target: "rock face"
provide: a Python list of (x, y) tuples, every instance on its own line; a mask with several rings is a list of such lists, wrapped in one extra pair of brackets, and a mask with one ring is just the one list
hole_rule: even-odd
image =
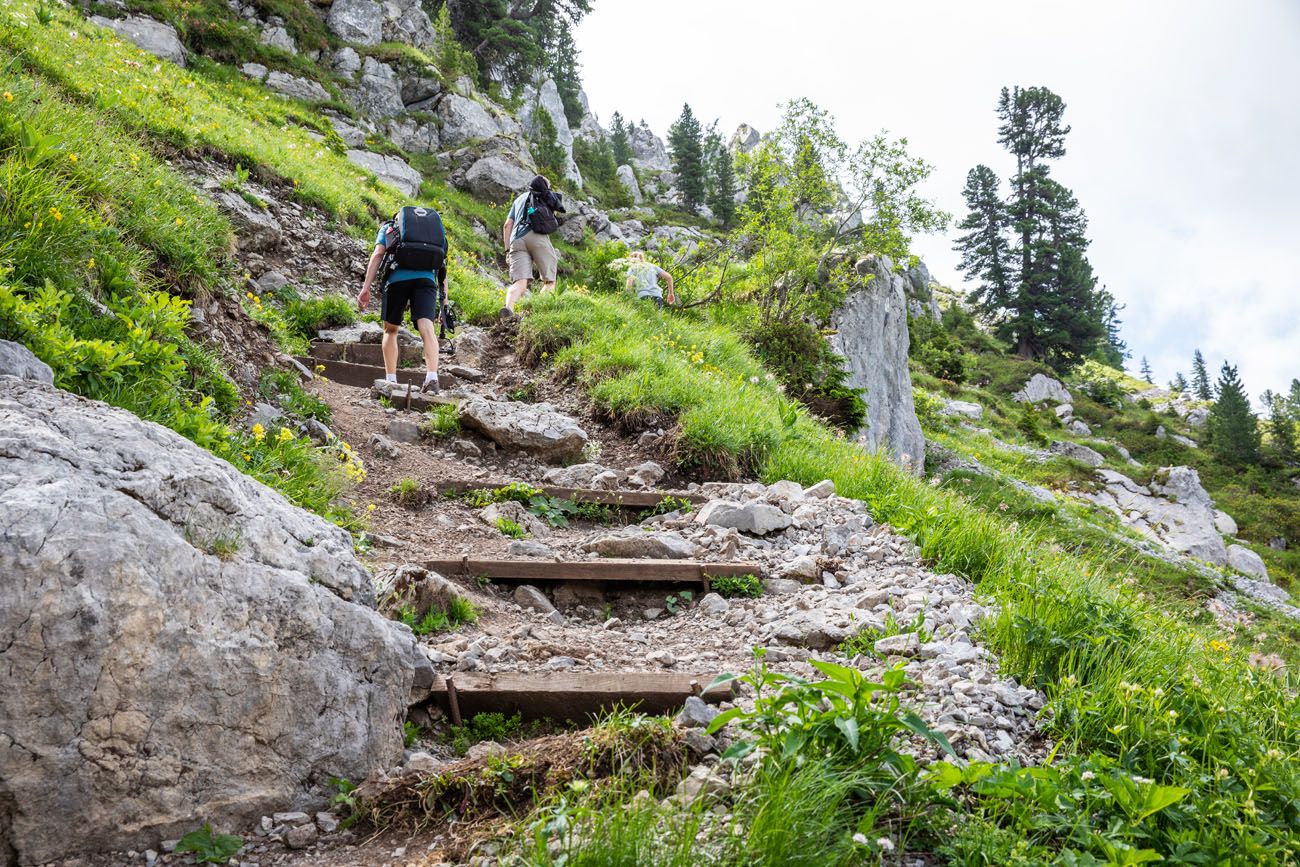
[(367, 151), (351, 149), (346, 152), (348, 159), (357, 166), (372, 172), (383, 182), (389, 184), (407, 196), (415, 196), (418, 192), (423, 179), (419, 172), (399, 157), (379, 154)]
[(455, 94), (449, 94), (439, 103), (437, 114), (442, 124), (441, 134), (444, 147), (455, 147), (475, 140), (488, 138), (497, 134), (501, 129), (488, 111), (475, 100)]
[(384, 13), (381, 4), (372, 0), (335, 0), (329, 10), (327, 21), (330, 31), (343, 40), (363, 45), (377, 45), (383, 38)]
[(630, 165), (623, 165), (618, 167), (616, 174), (618, 182), (626, 189), (633, 199), (634, 203), (639, 204), (643, 202), (643, 195), (633, 169)]
[(633, 155), (633, 160), (640, 168), (656, 171), (670, 171), (671, 163), (664, 142), (652, 132), (648, 125), (643, 120), (641, 124), (628, 124), (628, 136)]
[(564, 170), (566, 176), (581, 187), (582, 178), (573, 156), (573, 145), (574, 137), (569, 125), (557, 87), (553, 79), (547, 78), (536, 88), (524, 88), (523, 108), (519, 116), (525, 131), (531, 136), (536, 137), (539, 131), (538, 120), (535, 112), (545, 111), (550, 118), (556, 130), (556, 141), (565, 151), (566, 157)]
[(477, 397), (465, 400), (460, 406), (460, 419), (465, 426), (478, 431), (494, 441), (499, 448), (526, 451), (544, 460), (562, 461), (579, 456), (588, 441), (588, 435), (573, 419), (545, 403), (532, 404), (502, 401), (493, 401)]
[(496, 202), (509, 202), (522, 191), (527, 189), (536, 172), (507, 156), (498, 154), (486, 156), (476, 161), (465, 174), (464, 186), (477, 196)]
[(0, 832), (18, 863), (40, 863), (75, 853), (149, 847), (193, 829), (197, 818), (239, 826), (271, 812), (315, 803), (330, 776), (360, 779), (401, 759), (400, 727), (416, 672), (413, 635), (374, 612), (372, 586), (344, 531), (300, 509), (175, 433), (124, 412), (32, 382), (0, 377), (0, 571), (6, 581), (0, 623)]
[(737, 128), (730, 139), (729, 148), (733, 153), (745, 154), (757, 147), (761, 140), (761, 135), (756, 129), (746, 123), (742, 123)]
[(1144, 487), (1118, 472), (1102, 469), (1096, 474), (1106, 487), (1088, 496), (1091, 500), (1119, 512), (1125, 524), (1160, 542), (1173, 551), (1220, 565), (1228, 563), (1228, 555), (1215, 524), (1215, 507), (1208, 494), (1201, 485), (1197, 471), (1189, 467), (1172, 467), (1159, 470), (1150, 486)]
[(119, 35), (133, 43), (142, 50), (183, 67), (186, 65), (184, 48), (173, 26), (142, 16), (130, 16), (119, 19), (110, 19), (94, 15), (90, 20), (97, 25), (111, 29)]
[(330, 99), (330, 94), (318, 82), (277, 71), (272, 71), (267, 75), (265, 83), (271, 89), (283, 95), (309, 102), (321, 102)]
[(405, 108), (397, 75), (392, 67), (371, 57), (367, 57), (364, 61), (355, 87), (348, 92), (351, 102), (366, 116), (372, 119), (381, 119), (401, 114)]
[(1083, 445), (1066, 441), (1058, 441), (1049, 448), (1052, 453), (1064, 456), (1081, 462), (1091, 467), (1100, 467), (1104, 462), (1103, 456), (1095, 450)]
[(1073, 400), (1071, 395), (1062, 383), (1043, 374), (1039, 373), (1033, 376), (1022, 389), (1013, 395), (1013, 399), (1020, 402), (1037, 404), (1049, 400), (1055, 404), (1073, 404)]
[(900, 465), (920, 474), (924, 465), (925, 441), (914, 407), (908, 363), (907, 309), (903, 275), (894, 272), (892, 262), (886, 257), (871, 257), (860, 261), (855, 266), (863, 281), (850, 291), (841, 307), (832, 314), (830, 324), (835, 333), (828, 338), (833, 349), (845, 358), (849, 374), (847, 385), (866, 389), (867, 426), (856, 435), (872, 451), (888, 451)]

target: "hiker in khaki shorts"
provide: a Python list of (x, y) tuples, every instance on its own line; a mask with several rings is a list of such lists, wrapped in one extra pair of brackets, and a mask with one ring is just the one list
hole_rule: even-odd
[(527, 292), (535, 270), (543, 283), (543, 292), (555, 287), (558, 256), (548, 236), (559, 228), (555, 214), (565, 212), (560, 194), (551, 190), (547, 177), (539, 175), (532, 180), (529, 189), (516, 198), (511, 207), (503, 228), (503, 241), (506, 246), (511, 285), (507, 291), (502, 316), (513, 316), (516, 304)]

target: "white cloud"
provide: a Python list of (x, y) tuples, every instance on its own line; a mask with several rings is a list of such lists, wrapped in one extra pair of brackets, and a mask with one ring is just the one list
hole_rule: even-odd
[[(1216, 368), (1224, 357), (1237, 364), (1251, 392), (1284, 388), (1300, 371), (1300, 107), (1293, 88), (1300, 79), (1300, 5), (1286, 0), (1253, 0), (1247, 3), (1099, 0), (969, 2), (965, 0), (924, 0), (890, 4), (821, 0), (802, 3), (663, 0), (650, 6), (619, 0), (599, 0), (578, 31), (586, 90), (603, 121), (616, 109), (635, 121), (644, 117), (661, 135), (687, 101), (704, 121), (718, 118), (725, 135), (743, 121), (765, 130), (775, 125), (778, 102), (806, 95), (836, 114), (843, 134), (859, 139), (886, 127), (937, 167), (927, 192), (958, 215), (965, 172), (980, 161), (1007, 175), (1008, 159), (996, 144), (993, 108), (1001, 86), (1043, 84), (1062, 94), (1073, 129), (1055, 173), (1074, 191), (1091, 218), (1092, 261), (1100, 278), (1126, 306), (1124, 335), (1136, 357), (1148, 355), (1161, 381), (1186, 368), (1197, 345)], [(931, 237), (916, 244), (939, 279), (958, 284), (950, 238)]]

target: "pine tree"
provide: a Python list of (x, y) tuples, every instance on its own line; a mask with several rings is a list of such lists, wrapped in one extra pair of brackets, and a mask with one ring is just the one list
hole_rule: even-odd
[[(1008, 220), (999, 189), (999, 179), (988, 166), (979, 165), (969, 171), (963, 193), (969, 213), (957, 226), (966, 233), (957, 238), (954, 249), (961, 253), (960, 269), (980, 279), (980, 283), (969, 297), (976, 308), (996, 325), (1003, 325), (1004, 313), (1012, 307), (1013, 300), (1009, 259), (1010, 251), (1006, 235)], [(1004, 339), (1012, 337), (1010, 332), (998, 334)]]
[(565, 176), (566, 156), (565, 148), (558, 143), (558, 131), (549, 112), (539, 105), (535, 108), (533, 116), (536, 127), (533, 144), (533, 151), (539, 169), (553, 178), (561, 178)]
[(614, 112), (611, 119), (611, 131), (610, 140), (613, 151), (613, 157), (617, 166), (630, 165), (633, 158), (632, 150), (625, 121), (619, 112)]
[(1271, 434), (1273, 451), (1279, 461), (1285, 465), (1295, 464), (1300, 458), (1297, 448), (1296, 425), (1298, 419), (1287, 398), (1281, 395), (1268, 394), (1267, 404), (1269, 408), (1269, 429)]
[(1212, 449), (1218, 459), (1231, 466), (1240, 467), (1256, 463), (1259, 457), (1260, 433), (1256, 417), (1251, 411), (1244, 387), (1239, 379), (1237, 369), (1224, 361), (1217, 387), (1218, 397), (1210, 409), (1209, 426)]
[(1213, 398), (1205, 361), (1201, 352), (1198, 348), (1194, 350), (1191, 386), (1194, 396), (1201, 400), (1209, 400)]
[(1140, 371), (1142, 379), (1149, 384), (1154, 384), (1153, 373), (1151, 367), (1147, 358), (1144, 355), (1141, 360), (1141, 366)]
[(1287, 399), (1290, 409), (1300, 423), (1300, 379), (1293, 379), (1290, 384)]
[(674, 172), (677, 176), (677, 187), (682, 194), (684, 206), (693, 212), (706, 198), (706, 176), (703, 155), (702, 127), (687, 103), (677, 121), (669, 128), (668, 143)]
[(1119, 315), (1126, 306), (1115, 301), (1114, 296), (1103, 286), (1097, 293), (1104, 336), (1093, 356), (1098, 361), (1121, 370), (1125, 369), (1125, 362), (1130, 356), (1127, 345), (1120, 335), (1121, 320)]
[(554, 31), (548, 40), (548, 69), (555, 83), (563, 106), (566, 119), (570, 126), (576, 127), (581, 123), (584, 112), (580, 97), (581, 85), (579, 53), (573, 38), (569, 22), (563, 18), (549, 19), (547, 30)]
[(1170, 381), (1169, 386), (1172, 393), (1179, 394), (1183, 394), (1187, 393), (1189, 386), (1185, 377), (1181, 372), (1177, 372), (1174, 378)]
[(736, 181), (732, 157), (724, 145), (715, 121), (710, 127), (704, 141), (704, 156), (707, 173), (707, 191), (706, 202), (716, 219), (724, 226), (729, 225), (734, 217), (735, 205)]

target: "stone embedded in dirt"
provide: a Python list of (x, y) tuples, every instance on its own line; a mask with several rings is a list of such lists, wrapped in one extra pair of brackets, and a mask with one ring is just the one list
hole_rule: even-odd
[(771, 578), (762, 580), (766, 595), (784, 595), (801, 592), (804, 588), (804, 584), (799, 581), (783, 578)]
[(705, 728), (719, 715), (720, 711), (696, 696), (688, 696), (685, 701), (682, 709), (675, 718), (676, 724), (684, 728)]
[(914, 656), (918, 655), (920, 651), (920, 645), (919, 636), (915, 633), (904, 633), (880, 639), (874, 643), (873, 648), (879, 655), (891, 655)]
[(755, 502), (741, 503), (725, 500), (712, 500), (699, 510), (696, 519), (696, 523), (732, 528), (742, 532), (762, 535), (787, 529), (793, 520), (780, 509), (769, 504)]
[(405, 418), (394, 418), (388, 424), (388, 438), (400, 443), (411, 443), (418, 442), (421, 437), (420, 425), (416, 421)]
[(983, 413), (983, 408), (979, 403), (949, 399), (945, 399), (940, 413), (945, 416), (967, 418), (973, 420), (981, 420)]
[(555, 551), (545, 544), (532, 540), (512, 540), (507, 547), (507, 555), (513, 557), (555, 558), (557, 556)]
[(549, 598), (539, 589), (530, 585), (520, 585), (515, 590), (513, 595), (514, 601), (524, 609), (532, 610), (542, 614), (549, 614), (556, 611), (556, 607), (551, 602)]
[(5, 576), (4, 604), (0, 606), (0, 713), (7, 742), (23, 749), (0, 749), (0, 771), (8, 808), (0, 810), (0, 831), (20, 863), (42, 863), (80, 853), (126, 848), (193, 830), (196, 815), (220, 825), (249, 825), (272, 809), (319, 803), (329, 776), (359, 779), (393, 766), (401, 754), (400, 722), (406, 712), (418, 650), (411, 633), (374, 612), (370, 577), (355, 557), (350, 534), (308, 512), (172, 431), (125, 412), (42, 385), (0, 376), (0, 515), (0, 573)]
[(372, 433), (367, 442), (368, 446), (372, 449), (377, 456), (385, 459), (394, 460), (401, 456), (401, 450), (398, 445), (386, 436), (376, 433)]
[(780, 480), (768, 487), (768, 495), (774, 502), (803, 500), (804, 488), (797, 483), (789, 480)]
[(730, 784), (707, 766), (699, 765), (692, 769), (691, 774), (680, 782), (677, 789), (677, 794), (680, 799), (688, 803), (696, 800), (701, 797), (717, 796), (723, 798), (730, 790)]
[(697, 758), (701, 758), (717, 751), (717, 742), (715, 738), (696, 728), (691, 728), (686, 731), (684, 740), (691, 755)]
[(319, 833), (315, 824), (304, 824), (289, 829), (284, 835), (284, 841), (286, 846), (291, 849), (306, 849), (316, 842)]
[(805, 490), (804, 495), (806, 498), (817, 499), (825, 499), (835, 495), (836, 491), (834, 482), (828, 479), (820, 482)]
[(476, 368), (458, 364), (447, 366), (446, 372), (458, 379), (468, 382), (478, 383), (483, 381), (485, 377), (484, 373), (480, 370)]
[(316, 823), (321, 832), (327, 834), (332, 833), (337, 830), (341, 821), (332, 812), (316, 812), (315, 817)]
[(661, 649), (648, 652), (645, 657), (646, 661), (667, 668), (673, 667), (677, 661), (676, 657), (671, 651)]
[[(360, 322), (352, 325), (318, 331), (318, 339), (325, 342), (340, 343), (361, 343), (378, 344), (382, 342), (384, 331), (382, 326), (374, 322)], [(408, 346), (423, 346), (422, 339), (404, 327), (398, 327), (398, 344)]]
[(784, 570), (783, 577), (790, 578), (798, 581), (815, 579), (819, 576), (820, 572), (816, 558), (809, 556), (800, 556), (789, 561)]
[(53, 373), (51, 368), (37, 357), (25, 345), (7, 340), (0, 340), (0, 376), (13, 376), (21, 379), (53, 385)]
[(696, 545), (673, 532), (655, 532), (649, 533), (634, 528), (630, 531), (608, 534), (583, 544), (581, 550), (607, 557), (638, 559), (689, 559), (696, 555)]
[(1267, 568), (1262, 558), (1254, 551), (1242, 545), (1232, 545), (1227, 548), (1227, 566), (1248, 575), (1265, 579), (1269, 577)]
[(548, 660), (544, 666), (545, 669), (554, 671), (571, 669), (577, 665), (577, 661), (571, 657), (567, 656), (555, 656)]
[(1052, 444), (1049, 451), (1055, 454), (1079, 461), (1093, 468), (1100, 467), (1104, 462), (1104, 457), (1096, 451), (1084, 445), (1067, 441), (1059, 441)]
[(580, 463), (571, 466), (548, 469), (543, 476), (543, 482), (549, 485), (572, 488), (613, 490), (617, 488), (619, 475), (609, 468), (595, 463)]
[[(436, 770), (440, 762), (430, 753), (422, 751), (413, 751), (407, 758), (403, 766), (403, 771), (419, 773), (430, 773)], [(330, 829), (321, 828), (328, 833)], [(318, 814), (318, 820), (321, 815), (329, 814)]]
[(1012, 396), (1015, 401), (1035, 404), (1050, 400), (1058, 404), (1072, 404), (1073, 400), (1071, 395), (1062, 383), (1041, 373), (1037, 373), (1030, 378), (1022, 389)]
[(512, 501), (491, 504), (480, 511), (479, 516), (484, 523), (498, 529), (498, 522), (503, 519), (512, 522), (522, 528), (533, 537), (540, 538), (547, 538), (551, 532), (549, 526), (520, 503)]
[(628, 480), (633, 484), (645, 488), (653, 488), (666, 474), (662, 466), (652, 461), (647, 461), (635, 467), (628, 471)]
[(1078, 436), (1090, 436), (1092, 432), (1090, 427), (1084, 422), (1078, 419), (1072, 419), (1066, 426), (1067, 431)]
[(730, 609), (730, 603), (724, 598), (715, 592), (710, 592), (700, 599), (698, 604), (701, 610), (711, 615), (720, 617)]
[(460, 419), (464, 425), (485, 435), (503, 449), (526, 451), (543, 460), (562, 461), (579, 457), (588, 442), (588, 435), (574, 419), (545, 403), (531, 404), (509, 401), (494, 401), (479, 397), (470, 397), (460, 404)]

